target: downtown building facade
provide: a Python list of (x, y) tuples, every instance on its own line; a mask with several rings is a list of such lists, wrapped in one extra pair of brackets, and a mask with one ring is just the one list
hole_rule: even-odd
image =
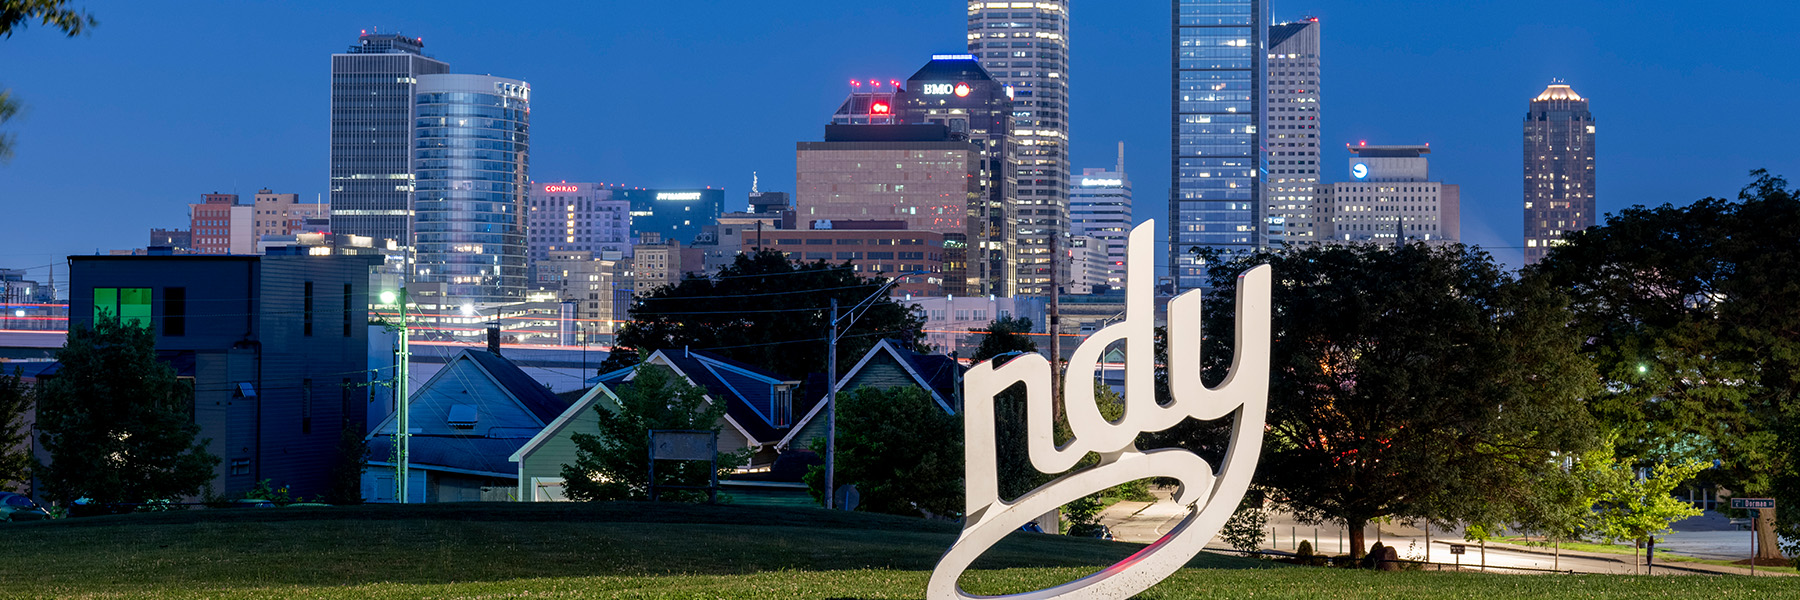
[(1056, 266), (1051, 257), (1070, 235), (1069, 92), (1069, 2), (1065, 0), (1040, 0), (1029, 2), (992, 2), (969, 0), (967, 7), (967, 52), (976, 57), (995, 81), (1011, 90), (1014, 142), (1017, 154), (1018, 242), (1018, 272), (1016, 284), (1018, 294), (1045, 295), (1056, 281), (1066, 280), (1071, 269), (1066, 265)]
[(290, 236), (305, 232), (329, 232), (330, 205), (326, 203), (301, 203), (297, 194), (276, 193), (266, 188), (257, 192), (253, 198), (254, 213), (253, 222), (255, 239), (260, 241), (266, 236)]
[(1431, 181), (1428, 161), (1429, 145), (1403, 146), (1359, 146), (1347, 147), (1351, 155), (1348, 165), (1349, 181), (1320, 186), (1312, 230), (1320, 232), (1315, 244), (1374, 242), (1387, 244), (1421, 242), (1432, 244), (1460, 242), (1460, 186)]
[(443, 284), (444, 295), (457, 303), (502, 303), (524, 301), (527, 278), (526, 197), (529, 185), (529, 84), (520, 80), (481, 75), (439, 74), (419, 76), (416, 88), (414, 150), (413, 245), (417, 256), (415, 282)]
[(1268, 30), (1266, 117), (1263, 148), (1267, 167), (1263, 197), (1267, 212), (1266, 246), (1278, 246), (1284, 244), (1304, 245), (1316, 240), (1316, 223), (1312, 216), (1319, 179), (1320, 84), (1320, 25), (1318, 19), (1310, 17), (1294, 22), (1271, 25)]
[(690, 245), (703, 235), (707, 227), (716, 223), (724, 211), (725, 189), (708, 187), (702, 189), (617, 187), (612, 189), (612, 199), (628, 202), (630, 209), (632, 240), (642, 240), (645, 233), (655, 233), (662, 241), (676, 241)]
[(190, 248), (194, 254), (224, 255), (232, 254), (246, 255), (255, 253), (254, 206), (239, 204), (239, 198), (236, 194), (204, 193), (201, 204), (189, 204), (190, 218)]
[[(1087, 237), (1094, 239), (1085, 250), (1098, 255), (1104, 269), (1103, 283), (1114, 288), (1123, 288), (1126, 280), (1125, 260), (1128, 234), (1135, 223), (1132, 211), (1132, 185), (1124, 167), (1124, 148), (1120, 142), (1118, 163), (1112, 168), (1086, 168), (1072, 184), (1070, 194), (1071, 238)], [(1077, 274), (1071, 271), (1070, 282), (1078, 279)]]
[(395, 34), (364, 33), (346, 52), (331, 55), (330, 126), (330, 231), (396, 241), (405, 246), (412, 246), (412, 194), (414, 190), (413, 136), (416, 89), (420, 76), (449, 73), (449, 64), (423, 55), (423, 39)]
[[(989, 225), (972, 214), (988, 203), (987, 175), (988, 159), (984, 144), (954, 133), (943, 123), (901, 125), (828, 125), (824, 142), (797, 142), (794, 220), (797, 230), (837, 230), (842, 223), (877, 221), (899, 223), (901, 230), (934, 236), (932, 268), (895, 271), (930, 270), (929, 283), (952, 294), (989, 293), (980, 273), (969, 271), (971, 240), (980, 240)], [(762, 246), (780, 249), (798, 259), (832, 253), (831, 249), (797, 248), (809, 244), (830, 245), (830, 236), (818, 238), (792, 236), (786, 230), (773, 234), (765, 232)], [(864, 259), (859, 250), (842, 249), (852, 259)], [(904, 261), (910, 264), (925, 264), (923, 257)], [(892, 264), (901, 265), (901, 258), (885, 257)]]
[(951, 136), (972, 141), (981, 152), (980, 197), (968, 205), (967, 264), (963, 287), (965, 293), (1010, 296), (1018, 292), (1020, 279), (1042, 279), (1048, 285), (1048, 274), (1020, 276), (1019, 249), (1022, 228), (1019, 223), (1018, 182), (1012, 88), (991, 77), (973, 55), (938, 55), (907, 80), (904, 89), (896, 94), (900, 124), (936, 124), (945, 126)]
[(1204, 286), (1206, 275), (1200, 253), (1207, 248), (1233, 254), (1266, 246), (1267, 210), (1263, 189), (1266, 171), (1262, 149), (1264, 127), (1267, 3), (1263, 0), (1173, 0), (1172, 150), (1171, 197), (1169, 203), (1169, 273), (1179, 291)]
[[(633, 240), (630, 201), (613, 199), (613, 190), (599, 183), (533, 182), (527, 197), (528, 258), (533, 265), (551, 258), (552, 253), (587, 252), (597, 259), (616, 260), (632, 256)], [(534, 277), (534, 282), (543, 283), (542, 277)]]
[(1564, 234), (1583, 230), (1596, 224), (1595, 124), (1587, 99), (1577, 94), (1566, 84), (1554, 83), (1532, 100), (1524, 122), (1524, 248), (1526, 264), (1533, 264), (1545, 257), (1551, 247), (1562, 244)]

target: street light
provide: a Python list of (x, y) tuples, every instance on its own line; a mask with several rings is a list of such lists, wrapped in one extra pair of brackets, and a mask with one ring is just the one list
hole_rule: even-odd
[(380, 298), (383, 304), (398, 304), (398, 329), (395, 378), (392, 384), (395, 400), (396, 430), (394, 440), (395, 489), (397, 503), (408, 503), (408, 471), (410, 444), (409, 405), (408, 394), (409, 336), (407, 318), (406, 288), (402, 287), (399, 291), (381, 291)]
[(836, 396), (838, 384), (836, 369), (837, 361), (837, 344), (842, 335), (839, 325), (841, 320), (845, 331), (861, 316), (874, 306), (871, 302), (906, 277), (925, 274), (930, 271), (913, 271), (897, 275), (879, 288), (871, 295), (849, 309), (848, 313), (839, 318), (838, 299), (832, 298), (830, 302), (830, 332), (828, 336), (829, 355), (828, 362), (827, 435), (827, 450), (825, 460), (825, 506), (828, 510), (835, 509), (835, 478)]

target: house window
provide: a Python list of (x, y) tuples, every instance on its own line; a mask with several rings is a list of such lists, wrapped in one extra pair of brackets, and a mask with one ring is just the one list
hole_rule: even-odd
[(149, 327), (151, 316), (151, 288), (94, 288), (94, 317), (96, 321), (106, 318), (117, 318), (121, 323), (142, 327)]
[(250, 474), (250, 459), (244, 458), (240, 458), (231, 460), (230, 471), (230, 475), (246, 475)]
[(163, 336), (185, 336), (185, 288), (181, 287), (164, 287), (163, 330)]
[(773, 410), (774, 427), (785, 427), (791, 425), (792, 415), (792, 390), (785, 387), (777, 387), (774, 393)]

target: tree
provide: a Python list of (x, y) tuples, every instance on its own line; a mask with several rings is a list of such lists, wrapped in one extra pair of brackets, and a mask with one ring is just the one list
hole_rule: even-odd
[(1260, 551), (1267, 525), (1267, 512), (1263, 507), (1263, 495), (1254, 490), (1242, 498), (1236, 511), (1220, 530), (1220, 537), (1228, 543), (1231, 547), (1247, 556), (1253, 556)]
[[(647, 499), (649, 477), (648, 432), (652, 430), (711, 430), (716, 434), (726, 406), (707, 402), (703, 388), (689, 383), (665, 367), (646, 364), (637, 368), (632, 379), (617, 391), (619, 406), (617, 412), (606, 406), (595, 406), (599, 422), (597, 434), (575, 433), (571, 437), (577, 447), (576, 463), (562, 466), (566, 496), (572, 500), (583, 501)], [(692, 461), (666, 461), (657, 465), (658, 485), (702, 486), (710, 482), (709, 464)], [(659, 500), (696, 501), (706, 499), (706, 494), (687, 491), (659, 492)], [(720, 455), (718, 463), (722, 473), (742, 462), (736, 455)]]
[(1598, 501), (1594, 506), (1594, 527), (1599, 534), (1608, 540), (1629, 540), (1634, 542), (1634, 571), (1637, 564), (1635, 548), (1644, 547), (1655, 534), (1669, 530), (1673, 522), (1701, 514), (1701, 510), (1674, 497), (1671, 493), (1674, 488), (1689, 480), (1709, 465), (1697, 461), (1675, 464), (1664, 462), (1654, 465), (1647, 476), (1641, 476), (1630, 461), (1621, 461), (1606, 453), (1592, 453), (1582, 459), (1585, 478)]
[[(69, 0), (0, 0), (0, 37), (10, 38), (14, 31), (25, 28), (34, 22), (59, 30), (69, 37), (79, 35), (97, 24), (95, 18), (83, 11), (68, 8)], [(16, 116), (23, 107), (9, 90), (0, 89), (0, 127)], [(0, 160), (9, 159), (13, 153), (13, 137), (9, 134), (0, 133)]]
[[(974, 361), (981, 362), (1003, 354), (1014, 352), (1038, 352), (1037, 345), (1028, 336), (1033, 326), (1032, 321), (1023, 317), (1005, 316), (991, 322), (973, 356)], [(971, 333), (981, 333), (976, 330)]]
[(178, 380), (172, 368), (156, 359), (153, 334), (148, 328), (125, 324), (108, 314), (90, 325), (74, 324), (57, 359), (61, 370), (42, 384), (37, 421), (41, 443), (52, 461), (37, 471), (48, 496), (64, 506), (84, 496), (101, 505), (166, 501), (197, 495), (212, 480), (219, 458), (205, 451), (210, 440), (194, 441), (201, 428), (193, 421), (193, 389)]
[(361, 494), (361, 479), (366, 470), (370, 452), (366, 437), (362, 434), (362, 425), (357, 422), (351, 422), (346, 424), (341, 432), (337, 448), (337, 456), (333, 464), (328, 485), (324, 499), (332, 504), (347, 505), (361, 504), (364, 500)]
[(20, 369), (16, 369), (9, 375), (0, 370), (0, 492), (11, 489), (22, 490), (29, 484), (30, 468), (33, 458), (29, 452), (29, 432), (24, 423), (24, 414), (32, 408), (31, 391), (24, 385)]
[[(1562, 299), (1544, 285), (1513, 281), (1485, 253), (1460, 246), (1437, 248), (1415, 244), (1396, 249), (1383, 245), (1334, 245), (1253, 253), (1230, 260), (1212, 260), (1204, 371), (1209, 384), (1223, 379), (1231, 361), (1237, 275), (1263, 262), (1274, 267), (1272, 365), (1267, 437), (1256, 483), (1275, 493), (1274, 500), (1308, 522), (1334, 521), (1349, 527), (1352, 556), (1361, 556), (1367, 522), (1383, 517), (1441, 522), (1494, 522), (1528, 499), (1533, 473), (1550, 466), (1557, 455), (1591, 446), (1595, 432), (1581, 398), (1592, 392), (1593, 375), (1577, 352), (1580, 340), (1569, 331)], [(1217, 444), (1209, 434), (1195, 444)]]
[[(1596, 366), (1603, 387), (1591, 402), (1597, 418), (1621, 434), (1618, 450), (1621, 457), (1643, 457), (1654, 462), (1719, 461), (1708, 477), (1743, 496), (1784, 495), (1788, 507), (1800, 501), (1800, 487), (1777, 482), (1800, 482), (1800, 408), (1800, 311), (1800, 274), (1792, 267), (1800, 261), (1800, 200), (1784, 180), (1759, 170), (1735, 201), (1707, 197), (1688, 206), (1632, 207), (1608, 217), (1605, 225), (1572, 234), (1526, 274), (1571, 295), (1574, 330), (1586, 341), (1581, 350)], [(1779, 558), (1773, 519), (1763, 518), (1756, 525), (1763, 535), (1759, 558)], [(1800, 545), (1800, 519), (1782, 516), (1782, 529)]]
[[(1015, 499), (1050, 480), (1051, 476), (1039, 472), (1030, 464), (1027, 446), (1026, 409), (1026, 396), (1023, 385), (1016, 385), (995, 396), (996, 464), (999, 497), (1008, 500)], [(972, 358), (976, 363), (1013, 353), (1037, 353), (1038, 347), (1026, 334), (1031, 331), (1032, 321), (1018, 317), (1002, 317), (990, 323)], [(997, 363), (1004, 365), (1008, 358)]]
[[(962, 513), (964, 457), (960, 419), (947, 413), (920, 388), (907, 386), (885, 389), (863, 386), (840, 398), (837, 453), (838, 467), (837, 482), (855, 484), (860, 496), (858, 510), (901, 515), (954, 518)], [(815, 498), (823, 499), (823, 465), (812, 466), (805, 478)], [(824, 439), (814, 439), (814, 451), (823, 455)]]
[[(638, 352), (689, 347), (710, 352), (794, 378), (826, 370), (829, 299), (837, 298), (841, 311), (847, 311), (886, 284), (886, 279), (861, 277), (847, 264), (790, 262), (781, 252), (766, 249), (740, 255), (713, 277), (691, 277), (636, 299), (631, 310), (632, 320), (617, 333), (614, 350), (600, 368), (602, 372), (628, 367), (638, 362)], [(883, 297), (874, 300), (838, 345), (839, 357), (863, 355), (882, 338), (923, 339), (924, 318), (913, 308)], [(847, 371), (854, 361), (840, 360), (840, 370)]]

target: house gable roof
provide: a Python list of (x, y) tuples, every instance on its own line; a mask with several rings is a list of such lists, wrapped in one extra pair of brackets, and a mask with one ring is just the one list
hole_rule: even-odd
[[(837, 382), (839, 392), (843, 392), (847, 383), (856, 379), (856, 375), (877, 359), (894, 361), (948, 414), (955, 414), (956, 385), (961, 374), (966, 368), (949, 356), (925, 355), (910, 351), (901, 342), (885, 338), (872, 348)], [(798, 420), (776, 446), (785, 449), (792, 441), (793, 437), (824, 410), (827, 404), (822, 397)]]
[(558, 436), (586, 411), (601, 407), (616, 412), (621, 409), (620, 399), (605, 385), (595, 385), (549, 424), (541, 430), (508, 458), (509, 462), (520, 463), (544, 443)]
[[(482, 350), (464, 349), (409, 398), (409, 426), (420, 433), (456, 437), (528, 439), (561, 414), (568, 404), (532, 379), (509, 361)], [(455, 429), (448, 424), (450, 409), (456, 405), (474, 405), (479, 419), (474, 429)], [(371, 440), (392, 435), (395, 428), (396, 415), (389, 414), (368, 436)]]

